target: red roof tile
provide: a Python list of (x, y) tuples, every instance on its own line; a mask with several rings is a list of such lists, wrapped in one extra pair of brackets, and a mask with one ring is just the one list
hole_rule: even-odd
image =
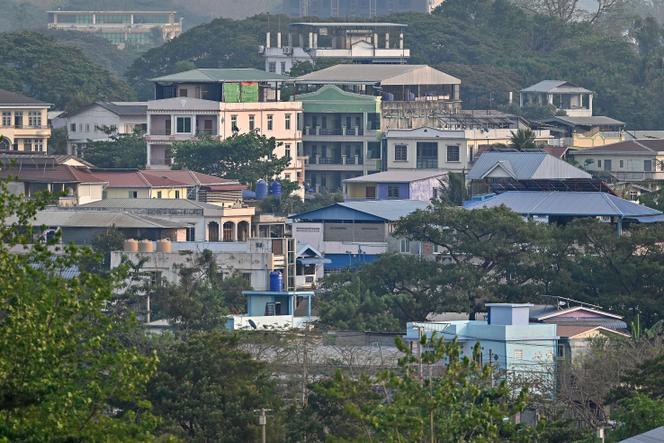
[(21, 181), (29, 182), (52, 183), (106, 183), (107, 181), (91, 172), (86, 168), (79, 168), (61, 164), (49, 167), (40, 167), (32, 168), (11, 166), (0, 170), (0, 178), (5, 178), (9, 177), (16, 178)]

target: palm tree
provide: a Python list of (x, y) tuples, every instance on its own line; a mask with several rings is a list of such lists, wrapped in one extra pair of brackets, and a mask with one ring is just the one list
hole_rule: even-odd
[(536, 134), (531, 130), (527, 128), (525, 129), (519, 129), (515, 132), (512, 132), (510, 147), (519, 151), (525, 151), (538, 149), (536, 144), (535, 141)]

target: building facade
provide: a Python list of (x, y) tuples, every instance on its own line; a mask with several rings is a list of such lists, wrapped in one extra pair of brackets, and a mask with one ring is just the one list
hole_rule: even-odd
[(442, 4), (442, 0), (410, 0), (397, 2), (392, 0), (283, 0), (283, 12), (292, 17), (347, 17), (370, 18), (385, 16), (392, 14), (412, 12), (416, 12), (430, 14), (437, 7)]
[(51, 135), (51, 130), (48, 125), (48, 110), (51, 105), (29, 97), (9, 91), (0, 89), (0, 151), (47, 152), (48, 148), (48, 140)]
[(447, 173), (434, 170), (421, 170), (399, 169), (371, 174), (350, 179), (344, 180), (344, 200), (416, 200), (429, 202), (438, 196), (441, 188), (449, 182)]

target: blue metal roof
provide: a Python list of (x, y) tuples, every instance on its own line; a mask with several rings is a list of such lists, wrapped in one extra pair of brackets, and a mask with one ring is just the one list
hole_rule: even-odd
[(518, 180), (547, 179), (593, 178), (590, 174), (568, 163), (545, 152), (485, 152), (478, 159), (468, 174), (468, 180), (482, 180), (497, 168), (502, 169), (503, 174), (507, 174), (512, 178)]
[(516, 213), (527, 216), (605, 216), (636, 219), (640, 221), (664, 221), (664, 217), (660, 211), (644, 206), (632, 202), (610, 194), (601, 192), (570, 192), (562, 191), (548, 192), (526, 191), (510, 191), (482, 201), (468, 201), (463, 205), (469, 209), (497, 207), (503, 205), (509, 208)]
[(428, 208), (429, 203), (417, 200), (364, 200), (362, 201), (353, 201), (341, 202), (322, 208), (315, 210), (293, 215), (288, 218), (303, 221), (341, 221), (366, 222), (377, 221), (388, 222), (395, 221), (417, 210)]

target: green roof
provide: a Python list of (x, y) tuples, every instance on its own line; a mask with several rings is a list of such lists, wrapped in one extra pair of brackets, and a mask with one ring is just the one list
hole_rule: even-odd
[(327, 113), (346, 112), (369, 112), (371, 113), (380, 112), (380, 97), (354, 93), (341, 90), (339, 87), (332, 85), (325, 85), (313, 92), (295, 96), (293, 100), (301, 101), (305, 112)]
[(151, 81), (160, 82), (228, 82), (251, 81), (287, 81), (289, 77), (252, 68), (200, 68), (151, 79)]

